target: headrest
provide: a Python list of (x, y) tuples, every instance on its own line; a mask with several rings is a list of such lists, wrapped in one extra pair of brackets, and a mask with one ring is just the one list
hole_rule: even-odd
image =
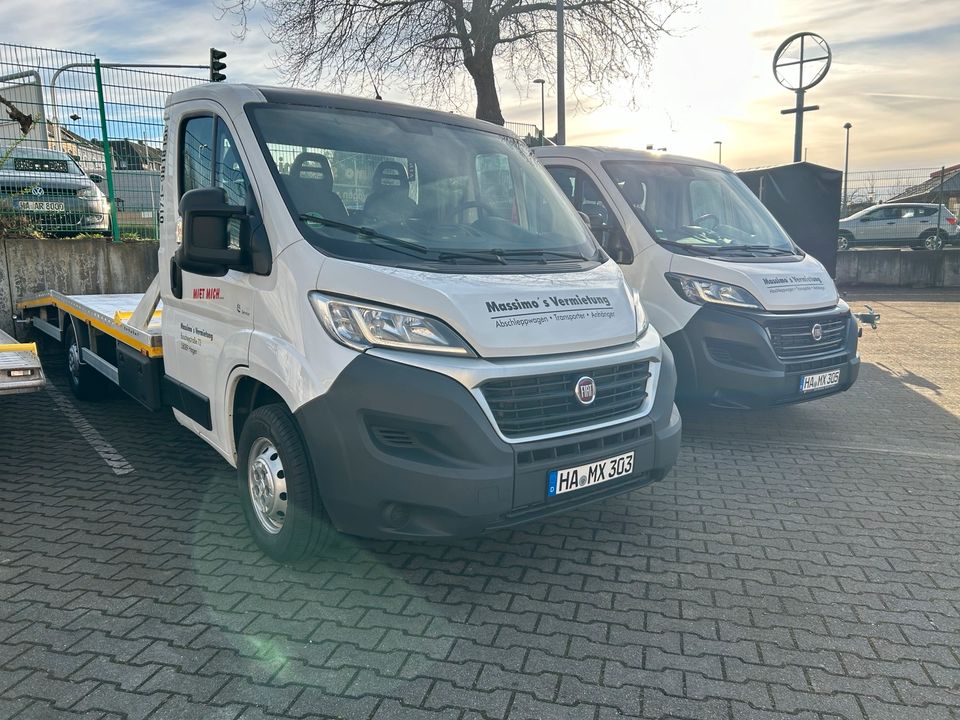
[(383, 190), (400, 190), (405, 193), (409, 193), (409, 179), (405, 168), (400, 162), (394, 161), (382, 161), (378, 165), (375, 171), (372, 184), (374, 191)]
[(291, 178), (304, 179), (322, 183), (325, 189), (332, 190), (333, 184), (333, 173), (328, 158), (324, 155), (319, 153), (303, 152), (296, 157), (289, 172)]

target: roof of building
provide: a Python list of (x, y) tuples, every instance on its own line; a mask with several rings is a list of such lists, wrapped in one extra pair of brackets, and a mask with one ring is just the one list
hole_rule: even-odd
[[(904, 201), (929, 196), (939, 192), (941, 183), (941, 173), (938, 171), (931, 174), (929, 179), (917, 185), (908, 188), (902, 192), (890, 198), (888, 202)], [(960, 191), (960, 164), (943, 169), (943, 192), (955, 192)]]

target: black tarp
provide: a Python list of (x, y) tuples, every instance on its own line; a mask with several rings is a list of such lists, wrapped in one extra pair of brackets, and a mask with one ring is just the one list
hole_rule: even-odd
[(758, 197), (799, 246), (822, 263), (833, 278), (836, 273), (837, 237), (841, 203), (842, 171), (805, 162), (779, 166), (741, 171), (736, 173)]

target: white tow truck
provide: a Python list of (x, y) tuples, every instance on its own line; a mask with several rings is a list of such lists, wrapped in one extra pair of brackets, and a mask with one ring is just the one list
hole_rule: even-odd
[(21, 301), (22, 318), (64, 345), (72, 388), (82, 398), (94, 398), (109, 381), (154, 411), (169, 405), (180, 423), (210, 443), (238, 472), (238, 491), (250, 531), (261, 548), (275, 559), (290, 560), (315, 551), (337, 530), (365, 536), (422, 538), (467, 535), (514, 525), (636, 488), (664, 476), (678, 456), (681, 422), (674, 403), (675, 373), (671, 354), (647, 320), (638, 296), (540, 165), (512, 133), (476, 120), (384, 102), (288, 89), (216, 84), (179, 91), (167, 101), (158, 276), (143, 296), (72, 296), (52, 290)]
[(32, 392), (42, 389), (45, 384), (45, 378), (35, 343), (20, 343), (14, 338), (0, 329), (0, 396)]

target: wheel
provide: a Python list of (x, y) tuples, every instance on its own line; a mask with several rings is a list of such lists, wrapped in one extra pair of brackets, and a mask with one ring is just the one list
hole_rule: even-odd
[(939, 250), (943, 248), (943, 237), (936, 233), (930, 233), (922, 238), (924, 248), (928, 250)]
[(249, 415), (241, 432), (238, 457), (238, 489), (245, 518), (253, 539), (265, 554), (280, 562), (293, 562), (314, 554), (331, 543), (336, 536), (336, 532), (326, 515), (300, 433), (290, 412), (283, 405), (274, 404), (259, 407)]
[(844, 251), (850, 249), (850, 236), (844, 233), (840, 233), (838, 237), (837, 247), (838, 251)]
[(80, 400), (89, 401), (102, 399), (108, 390), (107, 380), (81, 360), (81, 348), (72, 320), (67, 326), (64, 341), (68, 378), (72, 392)]

